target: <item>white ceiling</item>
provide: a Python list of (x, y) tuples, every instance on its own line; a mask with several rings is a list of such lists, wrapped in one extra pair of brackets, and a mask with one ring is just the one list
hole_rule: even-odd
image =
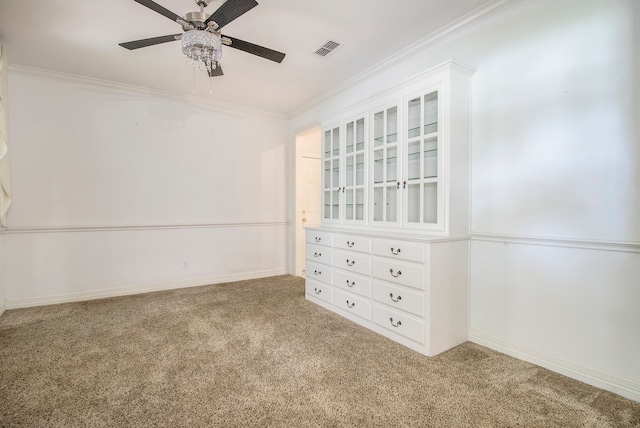
[[(128, 51), (117, 43), (182, 32), (179, 25), (132, 0), (46, 0), (30, 1), (0, 0), (0, 39), (4, 44), (10, 63), (135, 85), (178, 94), (192, 95), (195, 81), (195, 96), (277, 112), (287, 113), (319, 96), (324, 92), (357, 75), (411, 44), (421, 39), (493, 0), (258, 0), (259, 5), (225, 27), (224, 34), (286, 53), (286, 58), (279, 64), (230, 48), (224, 49), (221, 62), (225, 75), (211, 79), (203, 71), (194, 73), (183, 57), (179, 41)], [(198, 10), (194, 0), (154, 0), (159, 4), (179, 15)], [(338, 41), (344, 45), (324, 59), (312, 53), (327, 40)], [(224, 0), (212, 0), (206, 11), (211, 14)]]

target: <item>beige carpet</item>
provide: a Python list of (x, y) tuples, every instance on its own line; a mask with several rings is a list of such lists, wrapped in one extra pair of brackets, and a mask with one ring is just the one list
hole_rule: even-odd
[(37, 308), (8, 311), (0, 320), (0, 427), (218, 427), (276, 426), (299, 427), (412, 427), (640, 427), (640, 404), (476, 345), (468, 343), (433, 358), (426, 358), (304, 300), (303, 279), (287, 276)]

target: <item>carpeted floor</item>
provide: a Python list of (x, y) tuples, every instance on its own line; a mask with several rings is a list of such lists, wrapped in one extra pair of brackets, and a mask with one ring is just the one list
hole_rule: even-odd
[(0, 318), (0, 427), (317, 427), (640, 427), (640, 404), (477, 345), (468, 343), (433, 358), (422, 356), (304, 300), (303, 280), (289, 275), (263, 279), (92, 301), (10, 311)]

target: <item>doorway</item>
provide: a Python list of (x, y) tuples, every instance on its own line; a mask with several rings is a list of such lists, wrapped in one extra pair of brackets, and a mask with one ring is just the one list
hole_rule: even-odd
[(318, 126), (296, 135), (295, 156), (296, 201), (295, 230), (295, 275), (305, 277), (305, 227), (319, 226), (321, 221), (321, 128)]

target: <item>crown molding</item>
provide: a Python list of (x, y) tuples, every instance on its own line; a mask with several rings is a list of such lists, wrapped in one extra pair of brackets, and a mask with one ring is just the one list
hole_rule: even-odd
[(470, 77), (476, 72), (476, 69), (460, 62), (455, 59), (450, 59), (442, 63), (429, 68), (413, 76), (407, 78), (394, 84), (393, 86), (387, 87), (380, 91), (372, 94), (363, 99), (357, 100), (355, 103), (347, 105), (339, 109), (334, 110), (320, 118), (320, 124), (333, 121), (337, 118), (344, 116), (349, 112), (353, 114), (358, 114), (365, 110), (369, 109), (386, 97), (397, 95), (398, 92), (403, 91), (421, 81), (431, 75), (454, 70)]
[(430, 34), (364, 71), (336, 86), (301, 106), (290, 111), (287, 117), (292, 118), (317, 105), (352, 87), (396, 63), (415, 54), (416, 52), (435, 46), (460, 33), (474, 26), (484, 20), (506, 9), (519, 2), (521, 0), (490, 0), (490, 1), (463, 16), (444, 27)]
[(227, 112), (232, 112), (247, 113), (286, 120), (288, 115), (282, 113), (243, 106), (241, 105), (206, 99), (198, 97), (178, 94), (169, 91), (165, 91), (129, 84), (68, 73), (18, 64), (10, 64), (8, 70), (12, 74), (30, 77), (50, 78), (68, 82), (79, 83), (107, 88), (113, 90), (124, 91), (141, 95), (162, 97), (198, 105), (204, 108)]

